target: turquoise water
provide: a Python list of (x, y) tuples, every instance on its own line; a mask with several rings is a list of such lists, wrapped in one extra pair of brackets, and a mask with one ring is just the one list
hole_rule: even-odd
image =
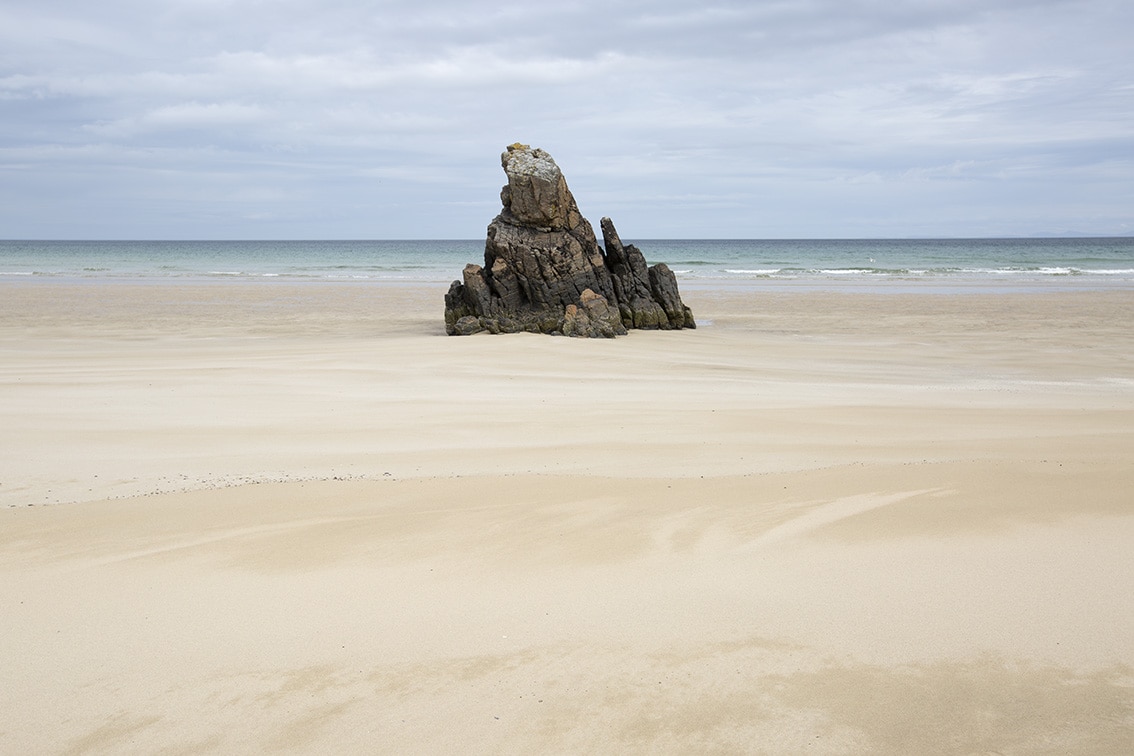
[[(965, 286), (1089, 288), (1134, 288), (1134, 238), (1047, 239), (846, 240), (635, 240), (650, 263), (666, 262), (687, 285), (737, 285), (835, 288), (862, 287), (898, 289)], [(0, 282), (35, 279), (133, 280), (140, 281), (237, 280), (448, 282), (458, 277), (466, 262), (483, 262), (483, 240), (429, 241), (0, 241)]]

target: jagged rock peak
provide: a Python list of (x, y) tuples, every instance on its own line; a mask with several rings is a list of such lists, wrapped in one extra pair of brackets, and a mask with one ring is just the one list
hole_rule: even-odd
[(540, 149), (533, 149), (527, 145), (516, 143), (507, 147), (500, 159), (509, 183), (502, 189), (503, 221), (518, 225), (557, 230), (572, 226), (570, 215), (574, 202), (562, 172), (550, 154)]
[(509, 183), (501, 190), (502, 211), (488, 226), (483, 267), (470, 263), (445, 295), (445, 321), (448, 334), (463, 335), (485, 331), (494, 333), (526, 331), (588, 337), (610, 337), (625, 334), (628, 328), (676, 329), (696, 327), (691, 311), (681, 303), (673, 273), (663, 263), (647, 268), (642, 252), (632, 245), (623, 245), (608, 217), (603, 219), (605, 251), (600, 248), (590, 223), (580, 213), (559, 167), (547, 152), (518, 143), (507, 147), (500, 159)]
[(696, 327), (692, 311), (681, 301), (675, 276), (664, 262), (648, 267), (643, 253), (634, 245), (623, 245), (610, 217), (603, 217), (600, 222), (604, 241), (606, 265), (610, 272), (621, 319), (627, 328), (670, 330)]

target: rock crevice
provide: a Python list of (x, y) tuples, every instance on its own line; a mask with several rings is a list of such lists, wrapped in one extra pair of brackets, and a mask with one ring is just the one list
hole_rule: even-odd
[(445, 321), (448, 334), (535, 332), (585, 337), (615, 337), (632, 328), (661, 329), (696, 328), (691, 310), (682, 303), (674, 275), (663, 262), (648, 268), (642, 253), (633, 245), (623, 245), (610, 218), (602, 218), (603, 248), (599, 246), (591, 225), (581, 214), (562, 173), (548, 152), (519, 144), (510, 145), (500, 158), (509, 183), (501, 191), (502, 210), (488, 227), (483, 266), (469, 263), (445, 296)]

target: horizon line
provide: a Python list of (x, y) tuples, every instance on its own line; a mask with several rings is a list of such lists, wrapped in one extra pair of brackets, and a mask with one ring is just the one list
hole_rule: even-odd
[[(762, 237), (633, 237), (634, 240), (646, 242), (655, 241), (685, 241), (694, 242), (717, 241), (949, 241), (996, 240), (1095, 239), (1134, 239), (1134, 233), (1103, 234), (1081, 233), (1050, 234), (1027, 235), (955, 236), (826, 236), (806, 237), (802, 236)], [(393, 237), (295, 237), (291, 238), (249, 237), (236, 238), (212, 237), (179, 238), (167, 237), (54, 237), (0, 238), (0, 243), (13, 242), (249, 242), (481, 242), (482, 238), (460, 237), (401, 238)]]

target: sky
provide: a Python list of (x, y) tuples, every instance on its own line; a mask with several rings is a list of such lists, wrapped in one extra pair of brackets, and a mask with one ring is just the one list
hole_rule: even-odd
[(1128, 0), (561, 0), (552, 3), (464, 0), (3, 0), (0, 4), (0, 239), (477, 239), (500, 208), (501, 151), (517, 140), (547, 150), (559, 163), (585, 217), (611, 216), (625, 238), (870, 238), (1134, 234), (1134, 4)]

